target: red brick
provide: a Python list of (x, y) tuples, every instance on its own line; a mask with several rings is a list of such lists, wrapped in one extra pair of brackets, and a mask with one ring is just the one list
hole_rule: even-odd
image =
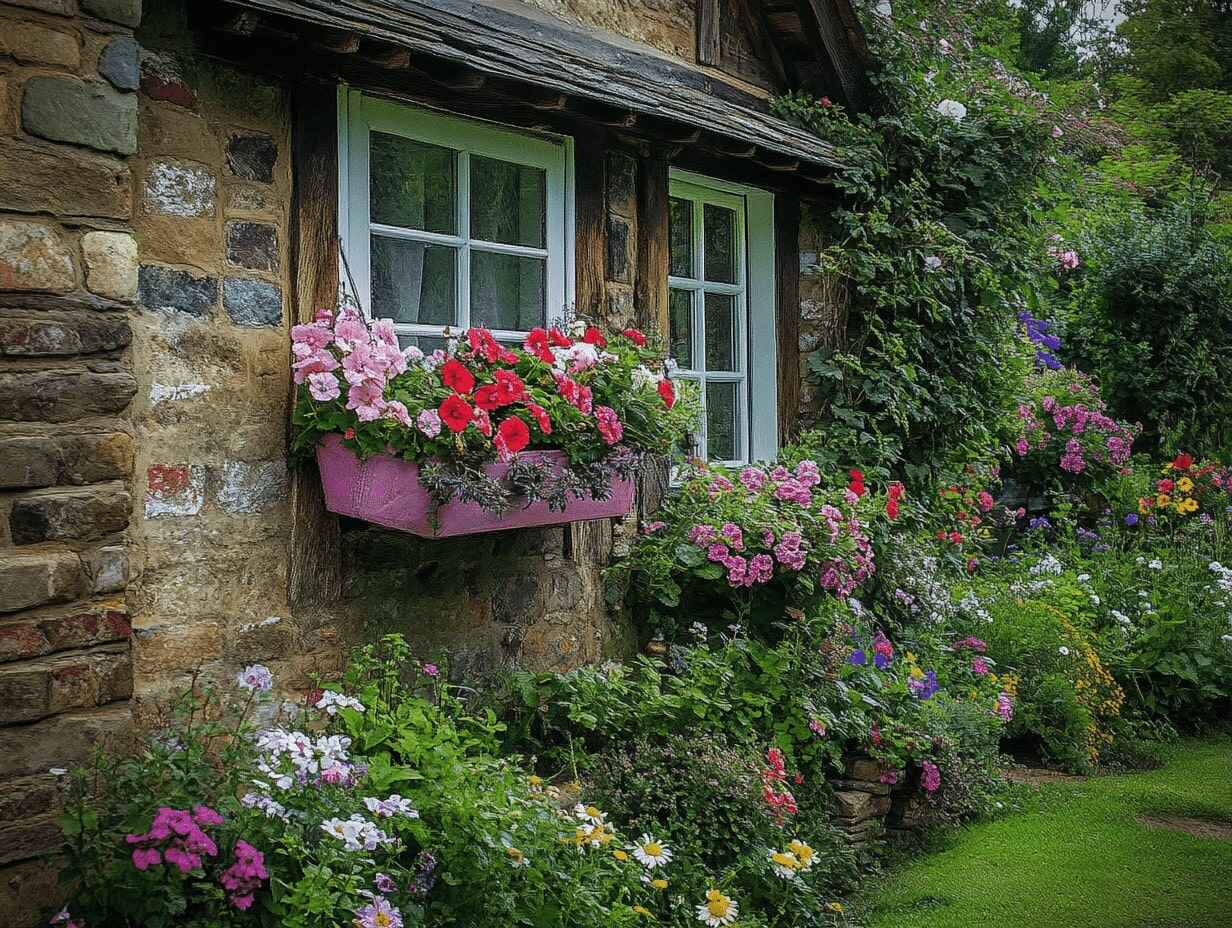
[(0, 626), (0, 662), (36, 658), (58, 651), (126, 640), (132, 636), (131, 624), (125, 607), (114, 605), (100, 605), (69, 612), (62, 615), (15, 619)]

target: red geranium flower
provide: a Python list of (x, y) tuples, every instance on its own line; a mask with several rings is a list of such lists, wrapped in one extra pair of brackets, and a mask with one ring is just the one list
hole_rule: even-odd
[(554, 357), (550, 349), (548, 332), (540, 327), (530, 331), (523, 343), (523, 348), (545, 363), (550, 364), (554, 363)]
[(443, 364), (440, 370), (441, 379), (443, 384), (458, 393), (468, 393), (474, 388), (475, 382), (474, 376), (462, 363), (455, 359), (450, 359)]
[(487, 437), (491, 437), (493, 431), (490, 417), (488, 411), (481, 409), (475, 409), (472, 423), (477, 430)]
[(1158, 482), (1158, 488), (1161, 493), (1170, 493), (1174, 488), (1174, 482), (1169, 479), (1163, 479)]
[(949, 535), (949, 540), (954, 544), (961, 544), (963, 541), (963, 537), (961, 533), (957, 531), (952, 531)]
[(639, 347), (645, 347), (647, 340), (645, 335), (637, 329), (633, 328), (628, 328), (621, 333)]
[(524, 449), (530, 442), (530, 431), (525, 422), (517, 416), (510, 416), (501, 422), (497, 430), (497, 435), (494, 441), (498, 448), (509, 453), (516, 453)]
[(468, 342), (473, 352), (477, 354), (490, 363), (494, 362), (501, 356), (504, 351), (503, 347), (495, 340), (490, 331), (484, 328), (472, 327), (467, 332)]
[(535, 419), (537, 425), (540, 431), (545, 435), (551, 434), (552, 430), (551, 421), (547, 412), (540, 406), (532, 402), (527, 402), (525, 406)]
[(1193, 457), (1187, 453), (1179, 453), (1172, 463), (1173, 468), (1179, 470), (1187, 470), (1193, 465), (1194, 461)]
[(849, 489), (858, 496), (863, 496), (865, 489), (864, 476), (860, 470), (856, 469), (852, 469), (849, 473), (851, 480), (849, 485)]
[(548, 330), (548, 342), (551, 347), (560, 347), (565, 348), (570, 347), (573, 343), (567, 336), (556, 327), (553, 327)]
[(456, 433), (464, 430), (470, 422), (473, 416), (473, 411), (471, 407), (462, 397), (455, 393), (446, 398), (439, 408), (438, 412), (441, 419), (451, 431)]
[(605, 348), (607, 344), (607, 340), (599, 329), (593, 326), (589, 326), (585, 331), (582, 338), (583, 342), (591, 344), (599, 348)]
[(657, 391), (659, 395), (668, 409), (672, 408), (676, 400), (674, 386), (671, 380), (667, 378), (664, 378), (658, 382)]
[(519, 376), (513, 371), (499, 369), (493, 372), (496, 387), (503, 406), (522, 400), (526, 394), (525, 385)]
[(505, 404), (502, 400), (499, 388), (496, 384), (485, 384), (476, 390), (474, 396), (476, 406), (485, 411), (493, 411)]
[(887, 500), (885, 510), (889, 519), (893, 520), (897, 519), (900, 513), (900, 505), (898, 499), (892, 496)]

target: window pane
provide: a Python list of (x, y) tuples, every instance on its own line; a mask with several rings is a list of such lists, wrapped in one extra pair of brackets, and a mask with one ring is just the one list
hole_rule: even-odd
[(389, 318), (396, 322), (442, 325), (455, 323), (455, 292), (457, 251), (451, 247), (432, 245), (373, 235), (371, 239), (371, 310), (374, 318)]
[(472, 155), (470, 185), (471, 239), (542, 248), (545, 242), (546, 176), (545, 170)]
[(738, 451), (737, 438), (740, 429), (737, 390), (741, 385), (735, 382), (720, 382), (710, 381), (706, 385), (707, 458), (714, 461), (736, 460)]
[(736, 215), (733, 210), (705, 203), (703, 207), (704, 257), (705, 277), (707, 281), (730, 283), (735, 283), (736, 279), (735, 239), (736, 235)]
[(693, 205), (691, 201), (673, 197), (669, 199), (669, 235), (670, 275), (691, 278), (694, 276), (692, 253), (692, 215)]
[(693, 369), (692, 333), (691, 314), (692, 292), (673, 288), (670, 292), (669, 315), (669, 354), (682, 369)]
[(735, 297), (731, 295), (711, 293), (706, 293), (704, 306), (705, 312), (705, 345), (706, 367), (707, 371), (735, 371), (737, 355), (735, 344), (736, 331), (735, 318)]
[(545, 263), (543, 259), (500, 254), (471, 249), (471, 324), (498, 329), (525, 331), (545, 323)]
[(371, 218), (373, 222), (405, 228), (448, 234), (456, 234), (455, 209), (455, 152), (449, 149), (379, 132), (372, 132), (370, 138), (370, 180)]
[(405, 349), (412, 346), (418, 347), (426, 356), (439, 349), (445, 351), (447, 344), (447, 339), (440, 337), (400, 334), (398, 338), (400, 348)]

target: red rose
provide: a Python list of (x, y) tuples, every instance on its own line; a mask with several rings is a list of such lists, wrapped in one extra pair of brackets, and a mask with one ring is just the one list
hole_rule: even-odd
[(516, 453), (526, 448), (530, 440), (530, 432), (528, 427), (522, 419), (516, 416), (510, 416), (501, 422), (498, 428), (496, 441), (497, 447), (509, 453)]
[(455, 393), (444, 400), (438, 411), (441, 419), (451, 431), (456, 433), (464, 430), (470, 422), (473, 416), (473, 411), (471, 407), (462, 397)]
[(450, 359), (443, 364), (440, 370), (441, 379), (443, 384), (458, 393), (468, 393), (474, 388), (475, 382), (474, 376), (462, 363), (455, 359)]
[(593, 326), (589, 326), (585, 331), (582, 338), (583, 342), (591, 344), (599, 348), (605, 348), (608, 342), (599, 329)]
[(658, 382), (657, 391), (659, 395), (668, 409), (672, 408), (676, 400), (674, 386), (671, 380), (667, 378), (664, 378)]
[(501, 397), (500, 391), (498, 386), (494, 384), (485, 384), (476, 390), (474, 396), (476, 406), (485, 411), (494, 411), (504, 404)]
[(622, 335), (627, 338), (639, 347), (645, 347), (647, 340), (645, 335), (640, 331), (634, 328), (630, 328), (623, 331)]
[(1193, 465), (1194, 461), (1193, 457), (1187, 453), (1181, 453), (1176, 457), (1172, 463), (1173, 468), (1179, 470), (1187, 470)]

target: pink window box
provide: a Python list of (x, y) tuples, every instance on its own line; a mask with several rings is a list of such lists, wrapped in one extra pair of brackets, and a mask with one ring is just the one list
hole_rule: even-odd
[[(419, 480), (419, 465), (392, 455), (380, 454), (361, 460), (342, 444), (341, 436), (331, 433), (316, 448), (327, 510), (423, 537), (440, 538), (622, 516), (630, 512), (635, 489), (631, 480), (614, 479), (608, 500), (585, 498), (571, 500), (564, 511), (551, 510), (545, 501), (513, 509), (502, 515), (486, 511), (476, 504), (452, 502), (439, 507), (434, 530), (430, 496)], [(541, 462), (544, 467), (559, 466), (566, 460), (562, 452), (541, 451), (521, 453), (520, 459)], [(487, 474), (502, 479), (509, 466), (497, 463), (487, 467)]]

